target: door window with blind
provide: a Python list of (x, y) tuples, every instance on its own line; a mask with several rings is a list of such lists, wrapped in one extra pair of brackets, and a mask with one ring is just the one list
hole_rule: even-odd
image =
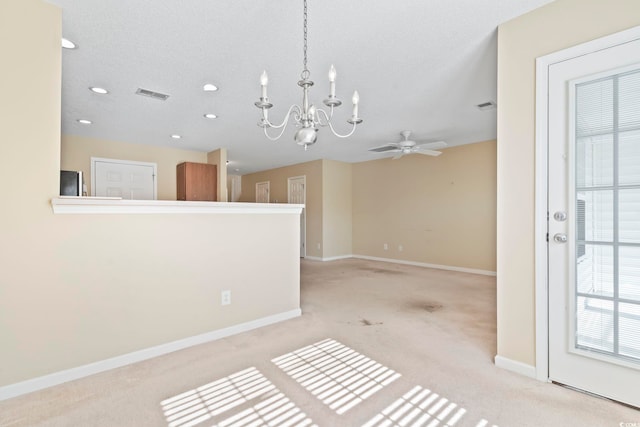
[(576, 218), (575, 231), (575, 276), (573, 344), (575, 349), (601, 353), (627, 363), (640, 363), (640, 65), (608, 76), (576, 84), (574, 96), (575, 163), (574, 198)]

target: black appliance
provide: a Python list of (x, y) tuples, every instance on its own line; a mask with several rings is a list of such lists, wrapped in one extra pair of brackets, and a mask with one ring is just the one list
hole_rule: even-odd
[(83, 175), (82, 171), (74, 171), (60, 170), (60, 196), (83, 196)]

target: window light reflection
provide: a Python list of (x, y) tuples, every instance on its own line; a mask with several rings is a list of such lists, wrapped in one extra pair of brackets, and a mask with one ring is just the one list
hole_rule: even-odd
[(272, 360), (278, 367), (338, 414), (344, 413), (400, 377), (398, 373), (332, 339), (327, 339), (294, 351)]
[(205, 422), (209, 425), (224, 427), (257, 426), (286, 426), (317, 427), (305, 414), (254, 367), (247, 369), (167, 399), (161, 402), (162, 409), (169, 427), (191, 427)]
[[(379, 413), (361, 427), (384, 427), (391, 426), (414, 427), (433, 427), (439, 426), (455, 427), (467, 412), (465, 409), (432, 391), (420, 386), (416, 386)], [(474, 427), (488, 427), (488, 421), (483, 419)]]

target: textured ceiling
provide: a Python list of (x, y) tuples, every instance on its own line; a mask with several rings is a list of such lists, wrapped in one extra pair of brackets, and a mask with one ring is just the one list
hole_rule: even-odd
[[(551, 1), (543, 0), (309, 0), (309, 68), (315, 84), (311, 89), (311, 102), (319, 106), (328, 93), (327, 71), (332, 63), (337, 68), (337, 96), (345, 102), (336, 112), (335, 122), (338, 130), (347, 131), (353, 89), (360, 93), (360, 115), (364, 120), (350, 139), (335, 138), (328, 129), (320, 129), (317, 143), (306, 152), (293, 142), (294, 127), (289, 127), (279, 142), (268, 141), (257, 124), (260, 112), (253, 104), (260, 95), (259, 76), (264, 68), (269, 74), (270, 118), (279, 122), (292, 103), (301, 104), (302, 91), (297, 85), (302, 67), (302, 0), (49, 0), (63, 9), (63, 36), (77, 43), (78, 49), (63, 50), (62, 133), (105, 139), (205, 151), (227, 147), (231, 173), (242, 174), (322, 158), (353, 162), (375, 159), (381, 155), (367, 152), (368, 148), (400, 140), (399, 132), (408, 128), (417, 140), (445, 140), (451, 146), (496, 138), (496, 110), (480, 111), (474, 105), (496, 99), (496, 29), (499, 24)], [(165, 102), (133, 94), (138, 87), (171, 95)], [(100, 96), (87, 90), (91, 85), (107, 88), (111, 94)], [(218, 92), (204, 92), (201, 87), (209, 81), (220, 87)], [(217, 113), (219, 119), (204, 119), (203, 113)], [(93, 125), (81, 125), (76, 119), (90, 119)], [(181, 140), (171, 139), (170, 134), (182, 134)]]

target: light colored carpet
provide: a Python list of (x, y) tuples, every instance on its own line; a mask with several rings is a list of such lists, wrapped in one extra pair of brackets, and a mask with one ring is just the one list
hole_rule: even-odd
[(496, 351), (495, 278), (364, 260), (345, 260), (326, 263), (302, 261), (302, 317), (6, 401), (0, 403), (0, 426), (197, 426), (310, 425), (335, 427), (400, 425), (405, 426), (613, 426), (640, 422), (640, 412), (609, 401), (537, 381), (496, 368), (492, 362)]

